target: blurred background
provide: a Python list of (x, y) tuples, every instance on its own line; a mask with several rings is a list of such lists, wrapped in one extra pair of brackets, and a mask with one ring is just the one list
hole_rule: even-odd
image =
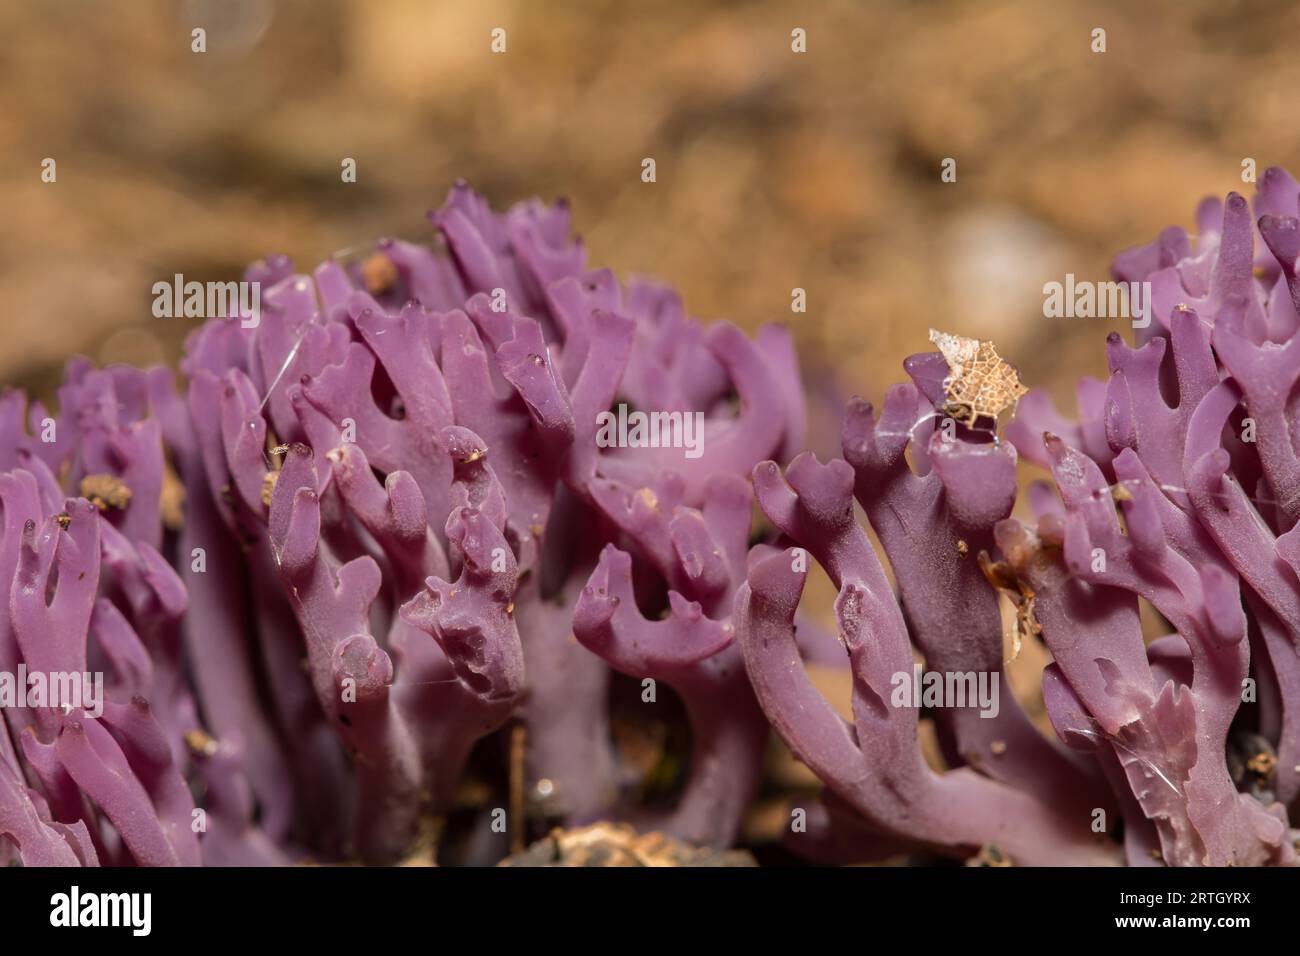
[[(1296, 165), (1300, 134), (1300, 5), (1256, 2), (830, 2), (795, 6), (782, 0), (725, 3), (526, 0), (140, 0), (128, 3), (5, 0), (0, 5), (0, 300), (0, 380), (48, 395), (71, 352), (106, 361), (175, 361), (190, 321), (153, 319), (151, 284), (176, 272), (198, 280), (236, 278), (247, 261), (285, 251), (305, 270), (335, 252), (386, 234), (415, 240), (431, 234), (423, 215), (462, 176), (500, 205), (534, 196), (569, 196), (592, 262), (673, 282), (698, 318), (729, 318), (749, 328), (774, 319), (793, 325), (810, 380), (878, 399), (930, 328), (992, 339), (1030, 385), (1046, 385), (1071, 409), (1074, 377), (1105, 372), (1102, 336), (1123, 321), (1042, 318), (1042, 283), (1065, 277), (1104, 279), (1111, 254), (1191, 217), (1200, 196), (1241, 188), (1241, 159)], [(807, 313), (791, 315), (791, 288), (807, 289)], [(507, 29), (507, 53), (489, 51), (492, 28)], [(657, 183), (641, 183), (641, 158), (656, 158)], [(207, 29), (207, 53), (191, 53), (191, 29)], [(57, 184), (41, 183), (41, 160), (57, 159)], [(957, 159), (957, 183), (939, 181), (944, 157)], [(357, 160), (358, 182), (341, 183), (342, 158)], [(791, 52), (792, 28), (807, 30), (807, 54)], [(1093, 28), (1106, 29), (1106, 53), (1091, 52)]]

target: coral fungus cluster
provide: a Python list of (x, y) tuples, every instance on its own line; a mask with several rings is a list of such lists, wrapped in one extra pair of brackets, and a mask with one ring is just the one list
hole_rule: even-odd
[[(1151, 282), (1153, 316), (1135, 348), (1109, 338), (1110, 381), (1082, 383), (1077, 425), (1030, 391), (1001, 440), (987, 415), (951, 416), (952, 365), (939, 352), (913, 356), (879, 411), (855, 399), (844, 417), (843, 459), (822, 464), (802, 450), (806, 402), (790, 335), (774, 325), (749, 338), (729, 323), (697, 324), (671, 289), (587, 268), (564, 205), (521, 204), (500, 215), (463, 185), (432, 216), (435, 244), (382, 241), (364, 261), (332, 260), (303, 276), (284, 258), (255, 263), (244, 278), (261, 290), (260, 314), (211, 318), (191, 335), (180, 372), (69, 364), (55, 414), (11, 391), (0, 402), (0, 580), (10, 587), (0, 621), (0, 673), (108, 676), (96, 707), (14, 700), (0, 710), (0, 854), (28, 865), (267, 865), (300, 860), (398, 862), (457, 808), (468, 764), (506, 760), (502, 727), (520, 728), (528, 814), (573, 825), (614, 819), (718, 849), (735, 845), (759, 788), (771, 729), (826, 785), (786, 840), (792, 852), (821, 861), (865, 861), (907, 852), (1039, 864), (1257, 865), (1294, 862), (1289, 816), (1300, 787), (1300, 317), (1300, 187), (1282, 170), (1268, 171), (1253, 210), (1239, 195), (1201, 207), (1196, 238), (1177, 228), (1115, 260), (1116, 279)], [(690, 728), (689, 756), (670, 801), (639, 801), (636, 768), (615, 741), (611, 703), (617, 674), (655, 702), (671, 688)], [(895, 689), (918, 668), (1005, 687), (1002, 602), (1015, 605), (1017, 637), (1047, 645), (1041, 695), (1055, 740), (1006, 692), (996, 705), (899, 706)], [(669, 427), (702, 422), (693, 455), (668, 442), (607, 441), (597, 431), (616, 407)], [(809, 624), (799, 606), (811, 557), (839, 588), (834, 610), (842, 651)], [(846, 723), (807, 677), (804, 660), (836, 655), (852, 673), (852, 723)], [(459, 843), (465, 861), (500, 858), (499, 812), (481, 806)], [(1026, 518), (1016, 520), (1017, 454), (1049, 468), (1056, 482), (1029, 488)], [(918, 730), (932, 716), (942, 753), (926, 758)], [(1143, 635), (1142, 605), (1161, 633)]]

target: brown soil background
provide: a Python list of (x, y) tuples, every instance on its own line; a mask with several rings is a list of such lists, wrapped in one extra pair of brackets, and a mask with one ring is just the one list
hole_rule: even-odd
[[(1103, 279), (1110, 255), (1174, 222), (1189, 225), (1198, 198), (1241, 187), (1241, 159), (1295, 165), (1300, 137), (1300, 7), (1254, 2), (1041, 3), (1028, 0), (791, 4), (770, 0), (741, 3), (511, 2), (184, 0), (103, 4), (53, 0), (0, 4), (0, 313), (4, 318), (0, 380), (48, 394), (68, 354), (141, 362), (176, 359), (189, 322), (151, 317), (151, 283), (179, 272), (196, 279), (236, 278), (244, 263), (276, 250), (290, 253), (301, 268), (380, 235), (428, 236), (423, 214), (462, 176), (500, 205), (535, 195), (570, 197), (593, 263), (659, 277), (680, 287), (693, 314), (754, 326), (773, 320), (793, 325), (810, 379), (877, 399), (901, 374), (900, 359), (925, 347), (928, 327), (993, 339), (1030, 384), (1046, 385), (1069, 405), (1076, 375), (1104, 373), (1103, 333), (1123, 323), (1041, 317), (1042, 284), (1065, 275)], [(807, 289), (808, 313), (791, 315), (791, 288)], [(208, 29), (208, 53), (190, 52), (192, 27)], [(494, 26), (508, 30), (507, 54), (488, 51)], [(341, 158), (357, 159), (359, 182), (340, 182)], [(40, 182), (42, 158), (58, 160), (58, 183)], [(958, 183), (940, 183), (939, 164), (957, 158)], [(792, 28), (807, 29), (808, 53), (790, 52)], [(640, 160), (656, 158), (658, 182), (640, 182)], [(1090, 52), (1090, 30), (1107, 29), (1107, 53)]]

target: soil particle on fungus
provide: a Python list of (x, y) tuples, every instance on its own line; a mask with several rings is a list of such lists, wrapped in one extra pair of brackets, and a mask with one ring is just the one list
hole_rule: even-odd
[(268, 471), (264, 476), (260, 495), (262, 503), (268, 508), (270, 508), (275, 485), (279, 475), (279, 471)]
[(360, 268), (363, 281), (368, 291), (373, 295), (379, 295), (385, 293), (395, 285), (399, 277), (397, 266), (390, 257), (381, 252), (377, 252), (363, 261)]
[(97, 507), (100, 511), (125, 509), (129, 503), (132, 495), (130, 488), (118, 477), (110, 474), (94, 474), (85, 476), (80, 483), (80, 494)]
[(598, 823), (590, 826), (567, 830), (558, 828), (525, 850), (502, 861), (501, 866), (548, 867), (750, 867), (758, 865), (752, 855), (744, 851), (722, 851), (695, 847), (658, 832), (639, 834), (631, 825)]
[(160, 511), (165, 526), (168, 530), (177, 531), (182, 527), (184, 514), (185, 488), (178, 474), (169, 460), (164, 462), (163, 482), (160, 495)]
[(211, 756), (217, 753), (219, 748), (216, 739), (202, 729), (191, 729), (184, 734), (184, 738), (187, 745), (193, 753), (205, 756)]
[(967, 861), (967, 866), (980, 867), (1010, 867), (1015, 865), (1013, 860), (994, 845), (986, 845), (974, 856)]

